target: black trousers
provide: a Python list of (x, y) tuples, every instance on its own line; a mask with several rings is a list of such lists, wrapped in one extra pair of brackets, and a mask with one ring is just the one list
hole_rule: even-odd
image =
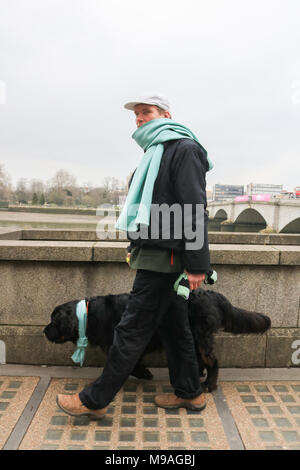
[(203, 391), (200, 383), (198, 365), (193, 337), (189, 326), (187, 301), (174, 292), (173, 285), (180, 273), (161, 273), (143, 270), (137, 270), (133, 288), (130, 294), (127, 306), (118, 325), (115, 327), (113, 343), (110, 348), (102, 375), (80, 392), (79, 396), (82, 403), (90, 409), (101, 409), (109, 404), (128, 378), (145, 349), (155, 331), (159, 334), (166, 353), (171, 383), (177, 396), (184, 398), (193, 398), (200, 395)]

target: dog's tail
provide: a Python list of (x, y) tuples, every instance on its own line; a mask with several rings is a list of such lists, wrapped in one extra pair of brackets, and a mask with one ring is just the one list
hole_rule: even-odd
[(242, 309), (234, 306), (222, 295), (218, 294), (217, 302), (218, 302), (221, 313), (221, 321), (225, 332), (230, 332), (236, 334), (263, 333), (268, 330), (271, 326), (271, 321), (269, 317), (261, 313), (253, 312)]
[(263, 333), (271, 327), (271, 319), (266, 315), (246, 310), (233, 306), (225, 296), (217, 292), (210, 290), (198, 289), (191, 297), (191, 302), (194, 306), (193, 311), (197, 314), (192, 316), (192, 322), (197, 330), (197, 325), (203, 330), (215, 332), (222, 328), (227, 332), (235, 334)]

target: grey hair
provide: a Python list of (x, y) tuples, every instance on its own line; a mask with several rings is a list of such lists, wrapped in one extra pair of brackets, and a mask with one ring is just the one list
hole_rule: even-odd
[(165, 110), (160, 107), (156, 105), (155, 106), (158, 110), (160, 113), (161, 114), (165, 112), (166, 111), (170, 113), (170, 119), (172, 119), (171, 113), (169, 111)]

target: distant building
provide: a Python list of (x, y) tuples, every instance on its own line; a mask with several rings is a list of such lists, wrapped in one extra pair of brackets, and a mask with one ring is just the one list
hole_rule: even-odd
[(212, 190), (208, 190), (207, 188), (206, 193), (207, 201), (212, 201), (213, 199), (213, 194)]
[(247, 194), (250, 196), (260, 194), (260, 195), (264, 194), (268, 194), (272, 196), (280, 196), (280, 193), (281, 195), (283, 189), (283, 185), (265, 184), (257, 184), (251, 183), (247, 185)]
[(225, 185), (215, 184), (213, 187), (213, 200), (218, 201), (227, 200), (231, 200), (238, 196), (240, 196), (244, 195), (244, 186), (238, 185)]

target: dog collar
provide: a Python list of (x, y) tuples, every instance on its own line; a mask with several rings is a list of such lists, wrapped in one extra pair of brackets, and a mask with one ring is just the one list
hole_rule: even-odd
[(88, 344), (88, 339), (86, 336), (87, 317), (88, 309), (88, 303), (86, 304), (85, 300), (77, 302), (76, 311), (76, 315), (78, 319), (78, 328), (79, 336), (76, 344), (77, 348), (71, 358), (76, 363), (80, 363), (81, 368), (84, 361), (85, 356), (86, 348)]

